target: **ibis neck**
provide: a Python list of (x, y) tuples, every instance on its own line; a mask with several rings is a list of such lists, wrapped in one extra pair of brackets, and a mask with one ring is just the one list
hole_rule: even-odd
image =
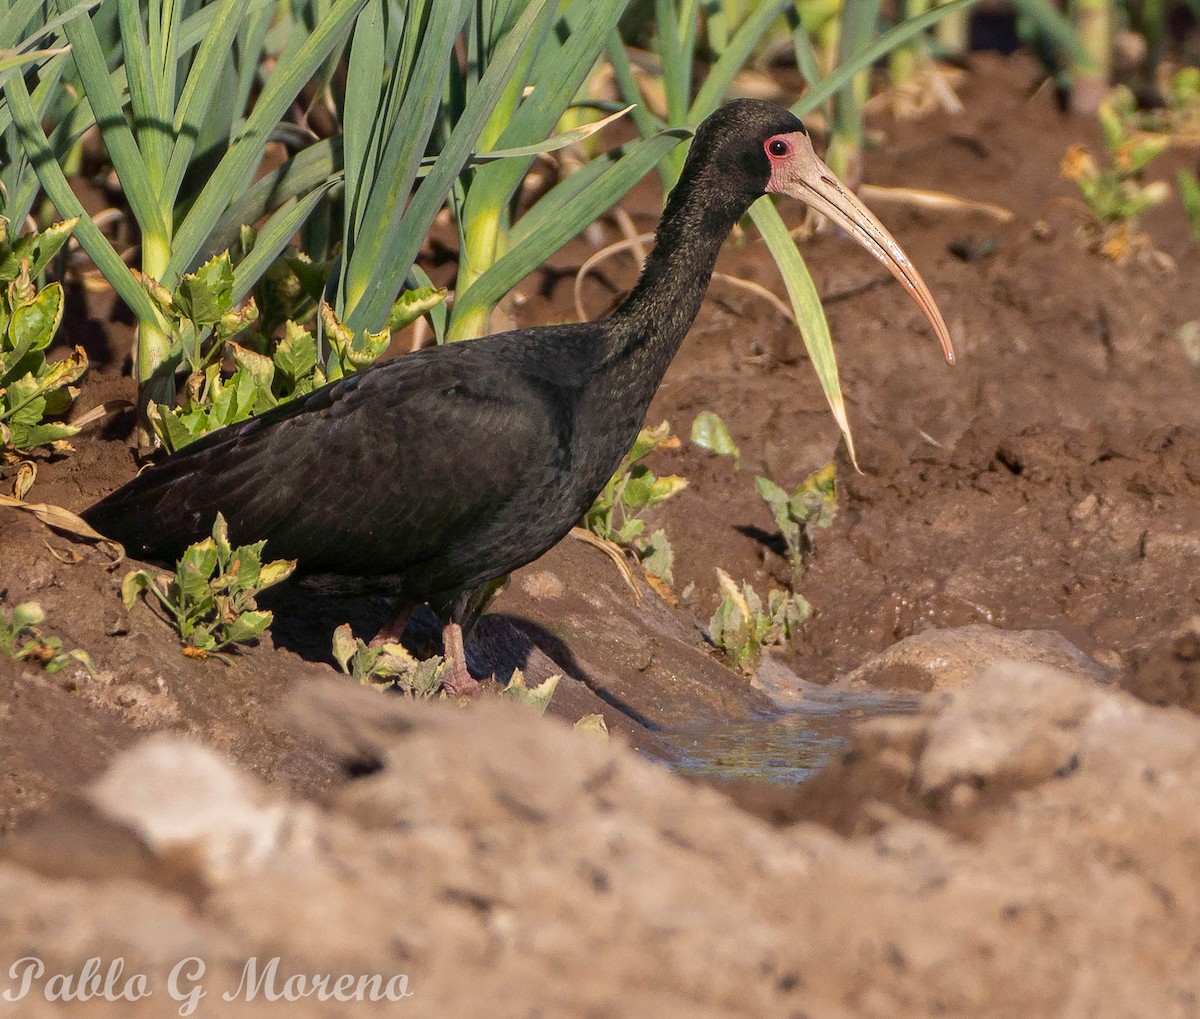
[(628, 362), (654, 391), (700, 310), (720, 249), (736, 222), (744, 214), (754, 197), (744, 198), (719, 190), (719, 186), (703, 187), (704, 180), (688, 180), (686, 175), (670, 196), (656, 236), (655, 247), (647, 259), (638, 283), (610, 320), (613, 345), (608, 354), (609, 363)]

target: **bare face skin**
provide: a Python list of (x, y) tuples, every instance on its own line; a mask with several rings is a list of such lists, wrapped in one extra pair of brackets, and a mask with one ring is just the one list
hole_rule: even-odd
[(891, 234), (879, 221), (816, 155), (809, 137), (803, 131), (772, 136), (765, 141), (764, 148), (771, 165), (771, 174), (767, 188), (768, 193), (783, 194), (806, 203), (842, 228), (885, 265), (916, 302), (931, 324), (939, 340), (947, 363), (955, 364), (955, 356), (949, 331), (931, 294), (919, 273)]

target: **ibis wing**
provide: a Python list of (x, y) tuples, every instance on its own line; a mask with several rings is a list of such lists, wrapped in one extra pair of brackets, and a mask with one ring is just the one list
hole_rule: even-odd
[(492, 360), (479, 371), (477, 358), (406, 355), (302, 397), (261, 417), (214, 433), (146, 472), (85, 514), (98, 529), (123, 541), (132, 554), (168, 560), (209, 530), (218, 510), (229, 521), (231, 538), (238, 543), (266, 539), (268, 556), (298, 558), (305, 569), (364, 576), (399, 572), (436, 554), (446, 544), (483, 525), (506, 504), (519, 497), (527, 475), (540, 476), (557, 453), (547, 405), (532, 382)]

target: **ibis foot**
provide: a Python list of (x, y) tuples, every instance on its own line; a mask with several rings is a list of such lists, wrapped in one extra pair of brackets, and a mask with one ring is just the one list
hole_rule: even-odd
[(452, 622), (444, 626), (443, 635), (445, 657), (450, 667), (450, 673), (443, 681), (443, 688), (449, 696), (457, 696), (477, 697), (481, 691), (481, 686), (470, 674), (467, 668), (462, 630), (459, 624)]

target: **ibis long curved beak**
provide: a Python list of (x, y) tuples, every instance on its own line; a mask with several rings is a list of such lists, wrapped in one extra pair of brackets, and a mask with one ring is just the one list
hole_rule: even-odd
[(796, 132), (776, 137), (787, 144), (787, 152), (777, 156), (768, 148), (772, 170), (767, 192), (787, 195), (804, 202), (837, 224), (882, 262), (916, 302), (929, 321), (939, 339), (947, 364), (955, 364), (955, 356), (948, 328), (924, 280), (892, 235), (862, 203), (817, 156), (807, 133)]

